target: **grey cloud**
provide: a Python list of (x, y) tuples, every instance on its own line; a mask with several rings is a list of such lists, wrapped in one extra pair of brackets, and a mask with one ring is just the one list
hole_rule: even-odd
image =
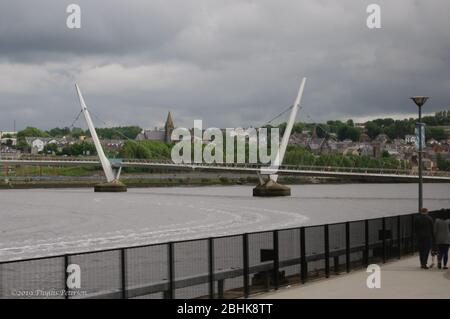
[[(72, 84), (79, 81), (88, 104), (105, 122), (113, 124), (137, 124), (149, 128), (163, 121), (168, 110), (172, 110), (177, 125), (192, 125), (192, 119), (203, 119), (207, 126), (237, 126), (256, 125), (269, 119), (292, 103), (301, 75), (308, 78), (300, 119), (321, 121), (354, 117), (367, 117), (388, 114), (413, 114), (416, 110), (407, 97), (416, 94), (427, 94), (433, 97), (427, 105), (428, 113), (449, 107), (450, 65), (450, 22), (447, 16), (450, 4), (444, 0), (423, 2), (402, 0), (396, 1), (375, 1), (382, 7), (382, 30), (368, 30), (365, 26), (366, 6), (374, 1), (331, 0), (312, 1), (213, 1), (205, 0), (137, 1), (75, 1), (40, 0), (39, 5), (20, 0), (0, 2), (0, 128), (9, 128), (14, 118), (23, 126), (27, 124), (48, 128), (70, 122), (78, 107)], [(66, 5), (77, 2), (82, 8), (82, 30), (69, 30), (65, 27)]]

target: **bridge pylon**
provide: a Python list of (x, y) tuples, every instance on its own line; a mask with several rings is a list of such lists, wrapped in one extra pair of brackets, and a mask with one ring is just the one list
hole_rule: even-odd
[[(276, 156), (270, 167), (263, 167), (258, 175), (260, 182), (253, 190), (253, 196), (265, 197), (282, 196), (290, 196), (291, 192), (290, 188), (277, 182), (278, 178), (278, 170), (283, 161), (293, 126), (298, 112), (306, 81), (304, 77), (301, 82), (299, 90), (294, 102), (286, 128), (279, 148)], [(266, 181), (262, 176), (265, 175), (269, 177)]]
[(94, 192), (127, 192), (127, 186), (119, 181), (120, 173), (120, 169), (116, 171), (113, 170), (111, 163), (106, 156), (102, 147), (89, 112), (82, 95), (79, 86), (75, 84), (76, 89), (80, 103), (82, 112), (84, 116), (86, 121), (98, 155), (100, 161), (107, 181), (94, 186)]

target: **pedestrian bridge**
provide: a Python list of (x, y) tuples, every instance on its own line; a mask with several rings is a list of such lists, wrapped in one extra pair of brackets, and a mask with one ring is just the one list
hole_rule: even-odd
[[(403, 181), (414, 180), (418, 179), (417, 170), (405, 169), (365, 168), (325, 166), (304, 166), (282, 165), (277, 170), (278, 174), (289, 175), (354, 179), (368, 179), (372, 180), (381, 179), (394, 179)], [(179, 164), (170, 161), (134, 159), (124, 159), (120, 160), (111, 160), (111, 167), (116, 168), (132, 167), (139, 168), (149, 168), (175, 170), (221, 171), (226, 172), (251, 173), (258, 173), (265, 169), (266, 165), (256, 164), (205, 164), (199, 163), (189, 164), (185, 163)], [(84, 158), (74, 157), (50, 157), (33, 156), (29, 157), (11, 158), (6, 157), (0, 158), (0, 165), (24, 165), (47, 166), (97, 166), (101, 167), (101, 162), (95, 157)], [(439, 171), (423, 171), (423, 178), (425, 181), (446, 182), (450, 182), (450, 173)]]

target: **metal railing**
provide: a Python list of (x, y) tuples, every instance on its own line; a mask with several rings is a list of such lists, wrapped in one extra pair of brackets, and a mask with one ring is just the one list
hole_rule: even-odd
[[(358, 174), (369, 174), (407, 176), (415, 176), (418, 174), (416, 169), (392, 168), (371, 168), (349, 167), (327, 166), (301, 165), (280, 165), (279, 171), (293, 172), (297, 171), (318, 172), (343, 173)], [(216, 163), (212, 164), (203, 163), (181, 164), (174, 164), (171, 160), (157, 159), (122, 159), (118, 162), (113, 164), (114, 166), (135, 167), (158, 167), (158, 166), (170, 168), (204, 168), (243, 169), (256, 170), (267, 166), (267, 164), (261, 164), (239, 163), (232, 164), (226, 163), (220, 164)], [(97, 157), (66, 157), (44, 156), (22, 156), (18, 158), (1, 157), (0, 162), (6, 162), (10, 161), (15, 164), (23, 162), (23, 165), (36, 163), (40, 165), (45, 165), (46, 161), (50, 165), (58, 164), (65, 165), (101, 165)], [(435, 177), (450, 177), (450, 172), (442, 171), (424, 170), (424, 176)]]
[[(414, 214), (394, 216), (322, 225), (309, 226), (165, 243), (35, 258), (0, 262), (0, 298), (28, 297), (83, 298), (245, 298), (252, 294), (314, 279), (362, 268), (372, 263), (381, 263), (415, 252), (414, 227)], [(81, 287), (77, 288), (70, 286), (70, 274), (66, 271), (71, 263), (80, 266)], [(450, 209), (430, 213), (434, 217), (450, 218)]]

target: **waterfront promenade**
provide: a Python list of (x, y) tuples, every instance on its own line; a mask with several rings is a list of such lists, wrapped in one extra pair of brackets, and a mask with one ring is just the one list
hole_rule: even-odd
[(391, 299), (401, 298), (410, 299), (420, 299), (427, 298), (436, 299), (441, 298), (446, 299), (450, 299), (450, 270), (440, 270), (435, 267), (428, 270), (423, 270), (418, 267), (418, 256), (413, 256), (396, 261), (392, 261), (381, 265), (381, 288), (368, 289), (366, 285), (366, 280), (370, 274), (362, 270), (330, 277), (329, 279), (309, 282), (304, 285), (297, 285), (286, 288), (281, 288), (277, 291), (265, 294), (258, 295), (253, 298), (294, 299), (316, 299), (331, 298), (378, 299), (382, 298)]

